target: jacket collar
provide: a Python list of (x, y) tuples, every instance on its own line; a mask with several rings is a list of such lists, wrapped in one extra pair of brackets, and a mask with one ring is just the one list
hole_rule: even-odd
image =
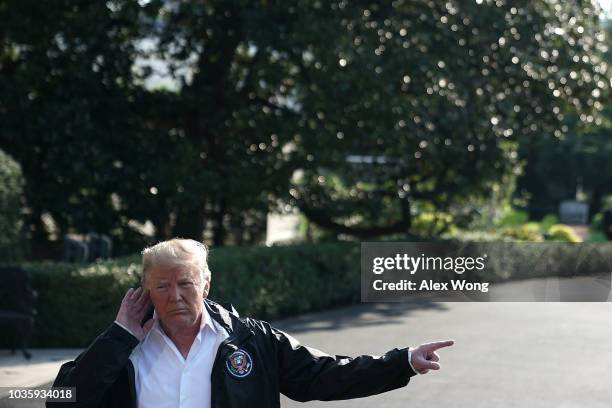
[[(255, 333), (240, 319), (234, 308), (230, 305), (226, 308), (211, 300), (205, 298), (204, 302), (206, 308), (209, 313), (210, 317), (223, 327), (228, 332), (229, 336), (222, 344), (227, 344), (232, 349), (236, 349), (245, 341)], [(231, 312), (227, 310), (231, 308)]]
[(205, 299), (204, 302), (205, 307), (208, 312), (210, 317), (227, 330), (230, 335), (234, 332), (239, 332), (250, 329), (241, 321), (236, 311), (231, 304), (221, 306), (223, 305), (209, 299)]

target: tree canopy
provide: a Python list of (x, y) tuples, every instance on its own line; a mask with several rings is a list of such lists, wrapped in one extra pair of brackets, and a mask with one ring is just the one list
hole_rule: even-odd
[[(364, 238), (411, 230), (413, 216), (426, 208), (452, 213), (479, 198), (504, 189), (522, 170), (518, 147), (527, 140), (559, 138), (570, 130), (570, 115), (580, 123), (596, 125), (609, 89), (607, 64), (602, 59), (605, 41), (597, 6), (585, 1), (460, 1), (327, 2), (308, 0), (288, 2), (215, 1), (199, 2), (117, 0), (87, 5), (58, 0), (48, 2), (3, 0), (0, 6), (0, 146), (19, 161), (24, 171), (30, 228), (40, 239), (48, 238), (40, 216), (50, 214), (61, 232), (98, 230), (128, 241), (134, 237), (134, 222), (152, 221), (157, 238), (178, 235), (222, 243), (258, 242), (265, 228), (266, 212), (287, 205), (299, 208), (311, 221), (334, 231)], [(173, 86), (150, 85), (162, 70)]]

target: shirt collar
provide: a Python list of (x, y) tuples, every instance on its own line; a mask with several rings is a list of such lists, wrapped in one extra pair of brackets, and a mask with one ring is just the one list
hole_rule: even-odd
[(217, 329), (210, 316), (205, 306), (203, 309), (201, 321), (200, 326), (200, 333), (207, 325), (215, 334), (217, 331)]

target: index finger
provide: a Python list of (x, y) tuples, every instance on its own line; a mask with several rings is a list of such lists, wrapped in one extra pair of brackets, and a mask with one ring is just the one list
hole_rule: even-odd
[(131, 298), (132, 295), (134, 290), (133, 288), (129, 288), (126, 292), (124, 296), (122, 301), (126, 301)]
[(434, 351), (439, 349), (442, 348), (451, 346), (454, 344), (454, 340), (448, 340), (444, 341), (441, 341), (429, 343), (422, 345), (430, 351)]

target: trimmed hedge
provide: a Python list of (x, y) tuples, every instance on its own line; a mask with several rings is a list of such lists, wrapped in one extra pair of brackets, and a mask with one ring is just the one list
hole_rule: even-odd
[[(266, 320), (358, 302), (360, 298), (360, 245), (355, 243), (340, 242), (311, 245), (299, 245), (275, 247), (231, 247), (212, 249), (209, 261), (212, 274), (211, 299), (223, 302), (231, 302), (242, 315)], [(38, 312), (32, 345), (48, 347), (85, 347), (115, 318), (121, 300), (126, 290), (140, 283), (141, 263), (140, 256), (132, 256), (110, 261), (99, 262), (88, 266), (60, 263), (30, 263), (22, 265), (32, 276), (32, 285), (40, 295), (36, 305)], [(602, 261), (612, 260), (612, 245), (598, 246), (591, 244), (579, 244), (581, 250), (578, 258), (564, 250), (568, 244), (556, 243), (501, 243), (496, 247), (487, 247), (486, 252), (490, 255), (486, 270), (471, 276), (492, 282), (543, 276), (573, 276), (577, 274), (600, 273), (602, 269), (595, 258), (600, 257)], [(440, 281), (448, 280), (449, 274), (431, 272), (428, 278)], [(11, 339), (3, 335), (0, 339), (0, 347), (8, 346)], [(484, 253), (476, 247), (483, 243), (473, 243), (473, 253)], [(548, 247), (545, 257), (541, 257), (543, 245)], [(0, 308), (7, 301), (0, 296)], [(541, 261), (546, 261), (548, 267), (541, 267)], [(463, 247), (462, 243), (455, 241), (458, 248)]]
[[(269, 319), (356, 302), (360, 299), (360, 246), (355, 243), (331, 243), (325, 244), (278, 247), (232, 247), (212, 249), (209, 260), (212, 276), (210, 298), (222, 302), (231, 302), (241, 314), (263, 319)], [(38, 312), (31, 346), (58, 347), (84, 347), (114, 320), (123, 295), (129, 287), (140, 284), (141, 260), (139, 256), (131, 256), (111, 261), (99, 262), (88, 266), (60, 263), (31, 263), (22, 265), (32, 276), (32, 285), (39, 295), (36, 307)], [(2, 344), (11, 339), (1, 339)]]

